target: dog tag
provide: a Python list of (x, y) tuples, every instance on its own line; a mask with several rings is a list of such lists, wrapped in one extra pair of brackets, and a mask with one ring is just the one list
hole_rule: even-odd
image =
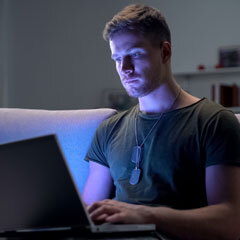
[(141, 148), (140, 146), (137, 146), (133, 147), (132, 157), (131, 161), (136, 164), (139, 165), (139, 164), (141, 160)]
[(138, 183), (140, 178), (141, 170), (139, 168), (135, 168), (135, 170), (134, 168), (131, 174), (130, 181), (129, 181), (131, 185), (134, 185)]

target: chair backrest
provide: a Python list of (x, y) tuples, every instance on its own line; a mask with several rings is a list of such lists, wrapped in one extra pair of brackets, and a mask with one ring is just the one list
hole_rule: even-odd
[(116, 113), (116, 110), (112, 109), (100, 109), (78, 110), (40, 110), (28, 109), (0, 108), (0, 144), (3, 143), (35, 137), (51, 134), (56, 134), (59, 140), (60, 144), (68, 162), (69, 166), (80, 192), (82, 192), (88, 173), (88, 163), (83, 160), (88, 149), (95, 131), (98, 126), (102, 121)]

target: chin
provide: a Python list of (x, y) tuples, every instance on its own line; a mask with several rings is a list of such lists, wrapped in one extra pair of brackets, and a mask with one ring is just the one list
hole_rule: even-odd
[(137, 98), (145, 97), (146, 96), (151, 93), (154, 89), (153, 87), (149, 86), (141, 85), (143, 86), (135, 87), (125, 87), (125, 89), (127, 93), (130, 97)]
[(127, 91), (127, 93), (130, 97), (137, 98), (143, 97), (147, 95), (148, 93), (136, 91)]

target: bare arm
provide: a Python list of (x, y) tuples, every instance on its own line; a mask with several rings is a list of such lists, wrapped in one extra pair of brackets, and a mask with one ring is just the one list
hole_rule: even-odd
[(159, 208), (153, 215), (159, 229), (165, 232), (170, 233), (183, 239), (219, 239), (217, 240), (224, 239), (240, 239), (240, 167), (215, 166), (207, 167), (206, 174), (206, 189), (209, 206), (202, 208), (191, 210), (184, 210), (184, 211), (165, 208)]
[(202, 208), (190, 210), (177, 210), (166, 207), (154, 207), (140, 206), (117, 202), (118, 201), (107, 200), (93, 204), (89, 210), (92, 216), (93, 220), (98, 219), (102, 219), (104, 216), (105, 221), (110, 222), (137, 223), (155, 223), (159, 231), (170, 235), (179, 239), (188, 239), (201, 240), (205, 239), (228, 240), (240, 240), (240, 167), (220, 166), (221, 165), (208, 167), (206, 171), (206, 188), (208, 201), (209, 205)]
[(89, 164), (89, 175), (84, 188), (83, 193), (83, 199), (86, 204), (89, 205), (96, 201), (100, 201), (110, 197), (110, 196), (113, 186), (112, 178), (110, 174), (109, 168), (106, 167), (102, 165), (92, 161), (90, 161)]

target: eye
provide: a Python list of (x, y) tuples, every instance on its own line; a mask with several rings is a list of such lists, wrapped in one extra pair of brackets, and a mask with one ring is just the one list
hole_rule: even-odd
[(121, 62), (121, 58), (119, 57), (115, 57), (117, 58), (111, 58), (117, 63)]
[(139, 52), (134, 52), (136, 53), (132, 53), (132, 57), (135, 58), (136, 58), (140, 57), (141, 53)]
[(119, 58), (114, 59), (115, 62), (120, 62), (121, 60), (120, 56)]

